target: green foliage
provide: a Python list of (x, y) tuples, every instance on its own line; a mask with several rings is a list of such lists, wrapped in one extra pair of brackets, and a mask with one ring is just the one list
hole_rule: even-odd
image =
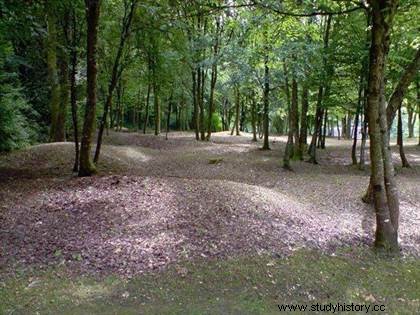
[(212, 131), (217, 132), (222, 131), (223, 125), (222, 127), (222, 122), (220, 114), (216, 112), (215, 114), (214, 112), (211, 118), (211, 125)]
[(23, 97), (20, 90), (9, 85), (1, 85), (0, 88), (0, 151), (9, 151), (21, 148), (26, 145), (32, 143), (36, 138), (36, 133), (37, 129), (36, 124), (28, 119), (28, 113), (32, 112), (30, 105)]
[(11, 43), (0, 36), (0, 126), (0, 151), (11, 151), (22, 147), (33, 142), (36, 138), (37, 124), (32, 121), (37, 116), (30, 105), (23, 96), (20, 88), (14, 63)]

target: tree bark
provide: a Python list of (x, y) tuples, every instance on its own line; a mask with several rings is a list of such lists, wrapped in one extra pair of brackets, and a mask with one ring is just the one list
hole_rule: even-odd
[(197, 75), (198, 71), (193, 69), (192, 74), (192, 88), (193, 108), (193, 126), (195, 130), (195, 135), (197, 142), (199, 139), (199, 110), (198, 103), (199, 95), (197, 87)]
[(269, 143), (269, 88), (270, 90), (269, 81), (269, 73), (268, 58), (268, 54), (266, 53), (264, 57), (264, 80), (263, 101), (263, 132), (264, 138), (262, 150), (270, 150)]
[(147, 127), (149, 123), (149, 116), (150, 98), (151, 88), (151, 84), (152, 83), (148, 82), (147, 93), (146, 98), (146, 102), (145, 107), (146, 105), (145, 112), (145, 116), (143, 128), (143, 134), (146, 134)]
[(372, 35), (370, 51), (368, 90), (368, 101), (367, 106), (368, 110), (370, 145), (371, 169), (371, 177), (376, 215), (376, 224), (375, 247), (383, 249), (392, 252), (398, 251), (398, 198), (393, 176), (393, 168), (390, 157), (387, 121), (384, 94), (384, 70), (386, 62), (386, 58), (389, 48), (389, 35), (398, 2), (393, 0), (380, 2), (371, 0), (370, 4), (372, 8)]
[(211, 74), (210, 87), (209, 105), (208, 124), (207, 136), (206, 139), (210, 141), (212, 129), (212, 118), (214, 111), (214, 94), (217, 78), (218, 69), (217, 60), (216, 60), (218, 55), (219, 47), (219, 38), (220, 22), (219, 17), (216, 17), (216, 36), (214, 40), (213, 51), (213, 61)]
[(72, 11), (72, 31), (71, 38), (72, 36), (71, 45), (71, 60), (70, 83), (70, 98), (72, 118), (73, 128), (73, 133), (75, 148), (75, 158), (73, 168), (73, 172), (78, 172), (79, 168), (79, 135), (78, 126), (77, 101), (76, 78), (78, 62), (77, 46), (78, 40), (77, 19), (76, 14), (74, 8)]
[(408, 119), (408, 138), (413, 138), (414, 136), (414, 129), (416, 121), (416, 113), (413, 107), (409, 104), (407, 105)]
[(257, 108), (255, 97), (255, 93), (256, 92), (252, 91), (251, 98), (251, 118), (252, 130), (253, 136), (252, 141), (256, 142), (257, 140), (257, 128), (256, 124), (257, 116)]
[(403, 143), (403, 132), (401, 112), (401, 106), (398, 110), (398, 117), (397, 136), (397, 143), (399, 147), (399, 151), (402, 164), (402, 167), (405, 168), (410, 168), (410, 165), (405, 155)]
[(305, 83), (303, 86), (302, 93), (302, 98), (301, 119), (300, 133), (299, 140), (299, 156), (301, 160), (303, 160), (304, 152), (306, 151), (307, 141), (307, 114), (309, 105), (308, 94), (309, 96), (309, 91), (308, 87)]
[(96, 61), (97, 49), (97, 40), (98, 26), (100, 11), (100, 0), (86, 0), (87, 26), (87, 98), (84, 121), (81, 145), (79, 176), (90, 176), (96, 172), (96, 168), (91, 158), (91, 145), (95, 122), (96, 114), (97, 84), (97, 65)]

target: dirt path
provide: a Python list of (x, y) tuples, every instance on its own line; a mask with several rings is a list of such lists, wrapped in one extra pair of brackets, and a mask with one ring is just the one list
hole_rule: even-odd
[[(158, 137), (128, 133), (112, 133), (106, 139), (98, 177), (78, 179), (71, 175), (72, 143), (62, 143), (41, 145), (0, 158), (0, 265), (5, 271), (17, 265), (41, 265), (65, 263), (82, 272), (114, 272), (130, 275), (165, 266), (170, 263), (196, 257), (221, 257), (243, 254), (269, 253), (277, 255), (285, 255), (302, 247), (309, 247), (328, 252), (345, 245), (367, 246), (373, 242), (374, 216), (370, 207), (359, 201), (368, 183), (368, 173), (350, 166), (350, 141), (327, 140), (328, 149), (319, 152), (320, 165), (313, 165), (303, 162), (293, 162), (294, 172), (282, 171), (280, 162), (284, 146), (284, 137), (273, 138), (272, 151), (259, 151), (259, 144), (252, 143), (249, 136), (232, 137), (224, 133), (215, 134), (212, 142), (195, 142), (188, 133), (173, 133), (168, 140)], [(407, 155), (413, 165), (411, 170), (398, 169), (398, 180), (401, 193), (401, 211), (400, 240), (404, 254), (419, 256), (420, 194), (420, 151), (417, 146), (407, 146)]]

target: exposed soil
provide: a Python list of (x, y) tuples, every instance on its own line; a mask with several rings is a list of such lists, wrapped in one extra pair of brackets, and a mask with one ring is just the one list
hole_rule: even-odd
[[(375, 224), (373, 209), (360, 201), (369, 181), (369, 173), (350, 165), (350, 141), (327, 139), (327, 150), (319, 150), (319, 166), (297, 161), (292, 162), (294, 172), (284, 171), (281, 167), (285, 138), (273, 136), (270, 151), (259, 151), (260, 143), (253, 143), (248, 135), (237, 137), (222, 133), (213, 134), (212, 142), (196, 142), (190, 133), (171, 133), (169, 139), (132, 133), (112, 133), (105, 138), (98, 175), (90, 178), (77, 178), (72, 173), (73, 144), (69, 143), (43, 144), (0, 157), (0, 268), (7, 272), (18, 266), (45, 266), (64, 262), (76, 271), (99, 273), (115, 272), (126, 276), (164, 267), (172, 262), (199, 257), (223, 257), (241, 254), (267, 253), (283, 256), (302, 247), (314, 248), (330, 253), (342, 246), (367, 246), (372, 244)], [(413, 167), (408, 169), (397, 168), (397, 180), (399, 185), (401, 201), (400, 243), (404, 255), (420, 256), (420, 148), (409, 144), (406, 149), (407, 156)], [(399, 164), (398, 155), (394, 154), (395, 163)]]

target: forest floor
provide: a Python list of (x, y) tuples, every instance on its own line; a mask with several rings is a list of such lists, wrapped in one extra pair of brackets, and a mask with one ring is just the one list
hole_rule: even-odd
[[(351, 165), (349, 140), (327, 139), (327, 149), (318, 151), (319, 166), (299, 161), (292, 161), (293, 172), (282, 170), (281, 163), (286, 138), (270, 137), (271, 151), (259, 151), (260, 143), (252, 143), (249, 133), (239, 137), (221, 133), (213, 134), (211, 142), (195, 142), (191, 133), (170, 133), (169, 137), (113, 132), (105, 138), (97, 177), (79, 178), (72, 174), (73, 145), (69, 143), (42, 144), (0, 157), (0, 280), (0, 306), (0, 312), (23, 313), (27, 310), (58, 310), (65, 304), (69, 307), (69, 314), (83, 313), (83, 307), (92, 307), (92, 313), (139, 313), (139, 304), (144, 313), (170, 314), (175, 313), (215, 313), (250, 314), (269, 313), (274, 301), (319, 301), (336, 300), (346, 291), (345, 300), (374, 302), (393, 295), (391, 310), (399, 307), (418, 308), (420, 257), (420, 148), (413, 143), (407, 143), (406, 154), (412, 169), (396, 168), (401, 202), (400, 241), (403, 256), (395, 261), (370, 256), (369, 248), (373, 241), (375, 222), (373, 210), (360, 200), (369, 182), (369, 166), (364, 172)], [(111, 296), (119, 299), (116, 308), (100, 309), (104, 299)], [(393, 282), (383, 288), (380, 280), (390, 279), (403, 282), (401, 288)], [(228, 296), (241, 302), (237, 305), (228, 303), (229, 298), (223, 299), (225, 287)], [(357, 289), (348, 291), (346, 287), (352, 278), (355, 282)], [(399, 164), (397, 150), (393, 147), (395, 163)], [(324, 273), (328, 279), (310, 276)], [(55, 295), (49, 296), (44, 293), (51, 288)], [(340, 289), (343, 272), (348, 274)], [(197, 303), (199, 295), (207, 302)], [(375, 274), (375, 267), (384, 271)], [(338, 291), (334, 294), (334, 282)], [(63, 300), (62, 294), (70, 296)], [(308, 288), (305, 281), (314, 287)], [(47, 296), (45, 301), (38, 296)]]

